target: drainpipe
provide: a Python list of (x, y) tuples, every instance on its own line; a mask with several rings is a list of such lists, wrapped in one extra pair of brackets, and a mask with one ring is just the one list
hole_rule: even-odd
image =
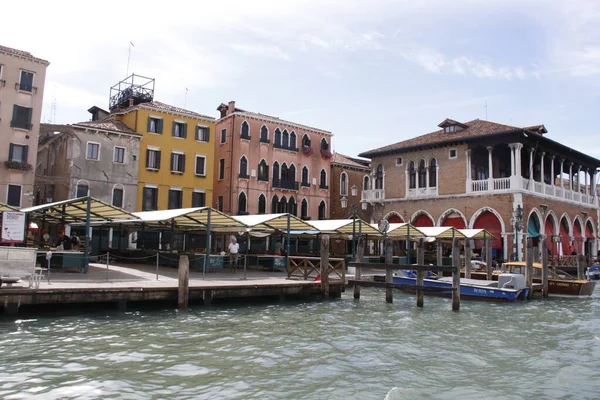
[[(233, 168), (233, 164), (234, 154), (233, 150), (234, 142), (234, 131), (235, 123), (234, 125), (235, 116), (231, 116), (231, 143), (230, 150), (231, 148), (230, 159), (230, 214), (232, 215), (234, 214), (233, 209), (233, 199), (234, 195), (233, 186), (233, 175), (234, 177)], [(247, 201), (246, 207), (248, 208), (248, 196)]]

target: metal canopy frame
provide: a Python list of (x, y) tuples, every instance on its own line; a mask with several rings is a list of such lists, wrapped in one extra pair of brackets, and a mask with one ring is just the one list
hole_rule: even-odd
[[(27, 213), (31, 220), (37, 220), (54, 221), (57, 223), (69, 224), (74, 223), (82, 223), (87, 221), (87, 216), (89, 212), (89, 222), (96, 222), (112, 221), (122, 219), (135, 218), (133, 214), (127, 211), (97, 199), (90, 197), (82, 197), (77, 198), (20, 209), (20, 211)], [(88, 210), (88, 199), (89, 201), (89, 211)]]

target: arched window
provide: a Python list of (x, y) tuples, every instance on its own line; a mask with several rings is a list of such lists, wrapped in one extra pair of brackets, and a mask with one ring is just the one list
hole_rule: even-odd
[(430, 162), (429, 169), (429, 187), (436, 187), (437, 185), (437, 161), (434, 157)]
[(269, 143), (268, 133), (268, 129), (266, 125), (264, 125), (261, 127), (260, 136), (260, 142), (267, 143)]
[(251, 138), (250, 137), (250, 129), (249, 125), (247, 121), (243, 121), (242, 125), (241, 126), (241, 137), (247, 139)]
[(274, 138), (274, 146), (279, 147), (281, 147), (281, 132), (279, 128), (277, 128), (275, 129)]
[(274, 214), (278, 213), (279, 200), (277, 195), (274, 195), (272, 198), (271, 213)]
[(363, 179), (363, 191), (371, 190), (370, 189), (370, 181), (369, 176), (365, 175)]
[(90, 195), (89, 184), (88, 180), (82, 179), (77, 182), (76, 187), (76, 198), (85, 197)]
[(340, 177), (340, 195), (343, 196), (348, 196), (348, 178), (346, 173), (344, 172), (343, 171)]
[(302, 140), (302, 146), (305, 147), (309, 147), (311, 146), (311, 142), (310, 137), (306, 134), (304, 134)]
[(295, 199), (292, 197), (291, 197), (288, 202), (288, 212), (291, 214), (295, 216), (297, 215), (297, 209)]
[(278, 212), (281, 213), (287, 213), (288, 211), (288, 203), (285, 196), (280, 199)]
[(263, 158), (259, 163), (258, 168), (258, 180), (261, 181), (268, 181), (269, 179), (269, 167), (267, 163)]
[(240, 160), (239, 169), (239, 177), (242, 178), (248, 178), (248, 164), (247, 160), (245, 156), (242, 156)]
[(288, 169), (288, 180), (292, 182), (296, 182), (296, 169), (294, 165), (292, 163)]
[(239, 195), (238, 200), (238, 215), (243, 214), (245, 214), (247, 211), (247, 201), (246, 194), (243, 192), (242, 191)]
[(375, 189), (383, 189), (383, 165), (381, 164), (379, 164), (376, 169), (375, 178)]
[(293, 130), (290, 134), (289, 145), (290, 149), (297, 149), (297, 142), (296, 144), (297, 138), (296, 134)]
[(289, 148), (289, 134), (287, 130), (285, 130), (283, 131), (282, 140), (282, 147), (285, 148)]
[(323, 220), (326, 219), (326, 203), (322, 200), (319, 205), (318, 212), (318, 218), (319, 220)]
[(286, 163), (283, 163), (281, 167), (281, 181), (283, 181), (287, 182), (288, 180), (288, 168)]
[(427, 171), (425, 160), (421, 159), (419, 163), (418, 173), (419, 177), (418, 181), (418, 187), (420, 188), (424, 188), (426, 187), (426, 183)]
[(310, 186), (309, 179), (309, 171), (307, 167), (305, 165), (302, 169), (302, 177), (301, 175), (302, 186)]
[(323, 189), (328, 189), (327, 184), (327, 174), (325, 170), (326, 169), (322, 169), (320, 173), (320, 188)]
[(328, 150), (329, 148), (329, 146), (327, 140), (324, 138), (321, 139), (320, 149), (323, 150)]
[(414, 161), (410, 161), (408, 165), (409, 179), (409, 189), (416, 189), (416, 172), (415, 165)]
[(258, 200), (258, 214), (265, 214), (266, 212), (266, 199), (264, 195), (265, 194), (260, 194)]
[(306, 199), (303, 199), (301, 203), (301, 218), (303, 219), (307, 219), (308, 217), (308, 203)]
[(272, 172), (273, 182), (280, 180), (279, 179), (279, 164), (276, 160), (273, 164), (273, 174)]

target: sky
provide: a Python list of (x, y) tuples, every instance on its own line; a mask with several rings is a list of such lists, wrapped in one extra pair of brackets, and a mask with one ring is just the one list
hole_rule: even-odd
[[(439, 129), (437, 125), (447, 117), (463, 122), (478, 118), (518, 126), (545, 124), (549, 137), (600, 159), (600, 145), (597, 113), (600, 94), (600, 2), (593, 0), (489, 0), (485, 1), (407, 0), (288, 0), (168, 1), (104, 1), (100, 3), (30, 0), (27, 18), (4, 18), (0, 27), (1, 45), (22, 49), (51, 62), (47, 71), (42, 122), (73, 123), (90, 119), (87, 109), (93, 105), (108, 109), (109, 88), (130, 73), (156, 78), (155, 100), (216, 117), (218, 104), (235, 99), (237, 107), (274, 116), (333, 132), (333, 150), (350, 156)], [(22, 5), (18, 2), (3, 4), (3, 15), (24, 15)]]

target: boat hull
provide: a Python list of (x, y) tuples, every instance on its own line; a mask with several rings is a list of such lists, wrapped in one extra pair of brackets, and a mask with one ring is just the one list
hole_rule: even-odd
[[(590, 281), (584, 280), (574, 280), (554, 278), (548, 278), (548, 293), (551, 295), (582, 296), (590, 296), (593, 292), (595, 288), (596, 282), (595, 280)], [(487, 277), (486, 273), (474, 272), (470, 275), (472, 279), (485, 280)], [(541, 278), (535, 277), (533, 280), (534, 283), (542, 283)], [(497, 280), (499, 275), (493, 274), (491, 279)]]
[[(513, 302), (527, 297), (528, 289), (515, 290), (511, 289), (502, 289), (490, 287), (460, 284), (460, 293), (461, 299), (467, 299), (487, 301), (508, 302)], [(424, 279), (424, 287), (434, 287), (448, 289), (443, 291), (429, 292), (425, 291), (425, 294), (449, 297), (452, 295), (452, 284), (447, 282), (436, 280)], [(408, 277), (394, 277), (393, 282), (398, 284), (411, 285), (416, 285), (416, 279)], [(417, 290), (407, 289), (402, 290), (406, 292), (413, 293)]]

